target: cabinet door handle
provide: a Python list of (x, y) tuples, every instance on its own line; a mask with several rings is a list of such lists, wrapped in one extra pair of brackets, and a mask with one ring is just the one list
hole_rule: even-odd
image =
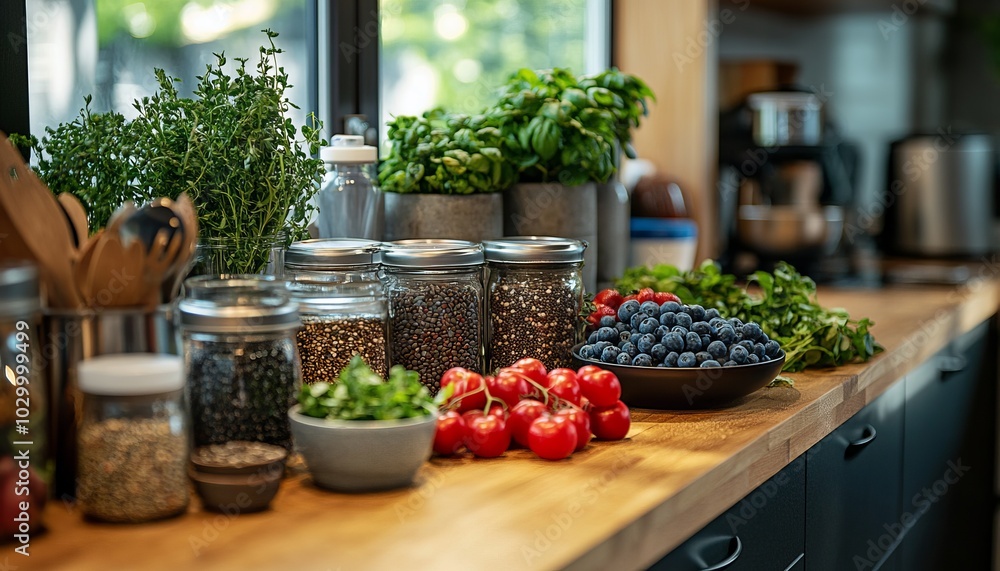
[(952, 374), (960, 372), (965, 369), (967, 365), (967, 361), (964, 356), (955, 354), (957, 355), (951, 355), (943, 356), (938, 359), (938, 368), (940, 372)]
[(719, 571), (725, 569), (734, 563), (740, 557), (742, 550), (742, 542), (738, 536), (734, 536), (735, 546), (731, 554), (723, 561), (715, 565), (703, 569), (702, 571)]
[(876, 439), (877, 435), (877, 431), (871, 424), (867, 424), (864, 430), (863, 435), (860, 439), (852, 442), (847, 446), (850, 448), (852, 447), (857, 448), (862, 447), (867, 445)]

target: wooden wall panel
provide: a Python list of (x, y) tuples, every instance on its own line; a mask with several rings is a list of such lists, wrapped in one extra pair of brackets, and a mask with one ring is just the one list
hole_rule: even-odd
[(715, 186), (717, 163), (717, 67), (716, 44), (721, 23), (716, 20), (716, 9), (714, 0), (615, 0), (614, 5), (614, 64), (623, 70), (643, 78), (656, 93), (657, 101), (643, 125), (635, 134), (635, 146), (640, 156), (653, 162), (659, 171), (676, 179), (691, 201), (699, 226), (699, 259), (716, 255)]

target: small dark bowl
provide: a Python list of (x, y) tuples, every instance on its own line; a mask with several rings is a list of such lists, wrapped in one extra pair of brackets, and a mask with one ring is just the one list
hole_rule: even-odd
[(283, 476), (283, 470), (270, 470), (262, 469), (257, 473), (238, 475), (215, 474), (200, 472), (192, 467), (189, 471), (189, 476), (192, 480), (206, 510), (231, 514), (251, 513), (267, 509), (278, 490)]
[(258, 473), (270, 473), (282, 471), (288, 456), (288, 451), (278, 446), (274, 446), (253, 442), (244, 443), (240, 442), (231, 442), (224, 445), (238, 447), (242, 444), (253, 446), (264, 446), (274, 449), (274, 459), (266, 461), (253, 461), (245, 460), (238, 462), (232, 462), (223, 464), (204, 461), (198, 454), (199, 449), (192, 451), (190, 458), (193, 468), (199, 472), (209, 474), (232, 475), (248, 475)]
[(722, 407), (766, 386), (779, 375), (786, 358), (783, 351), (777, 359), (756, 364), (714, 368), (668, 368), (610, 364), (583, 358), (578, 353), (583, 344), (579, 343), (572, 348), (572, 357), (581, 365), (594, 365), (612, 372), (618, 377), (622, 388), (622, 401), (630, 407), (654, 409), (697, 409)]

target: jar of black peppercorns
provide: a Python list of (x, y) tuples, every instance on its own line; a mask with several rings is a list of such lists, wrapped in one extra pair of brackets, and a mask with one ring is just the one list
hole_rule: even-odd
[(586, 242), (563, 238), (539, 237), (515, 237), (483, 242), (488, 272), (487, 299), (488, 326), (486, 348), (489, 370), (509, 366), (523, 357), (538, 358), (549, 368), (572, 367), (571, 348), (578, 340), (580, 331), (579, 320), (584, 291), (581, 270)]
[(179, 305), (184, 348), (188, 398), (192, 420), (193, 445), (198, 446), (236, 441), (252, 441), (269, 443), (291, 449), (291, 436), (287, 411), (294, 403), (301, 377), (295, 334), (300, 325), (297, 305), (290, 300), (284, 282), (248, 277), (225, 278), (203, 277), (189, 279), (184, 285), (189, 295)]
[(462, 367), (478, 372), (482, 372), (482, 323), (483, 287), (482, 283), (483, 253), (480, 244), (456, 240), (404, 240), (384, 244), (382, 258), (389, 303), (389, 330), (390, 364), (403, 366), (419, 373), (421, 382), (436, 394), (443, 373), (451, 367)]
[(380, 261), (380, 242), (360, 239), (316, 239), (292, 243), (285, 256), (285, 273), (293, 300), (297, 302), (303, 326), (296, 335), (304, 382), (311, 384), (318, 381), (332, 382), (355, 354), (359, 354), (374, 371), (384, 377), (387, 371), (387, 328), (388, 310), (384, 287), (378, 276)]

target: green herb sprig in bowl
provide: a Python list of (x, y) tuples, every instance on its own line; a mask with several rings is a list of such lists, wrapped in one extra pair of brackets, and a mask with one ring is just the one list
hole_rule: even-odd
[(440, 392), (437, 398), (432, 397), (427, 388), (419, 382), (419, 374), (398, 365), (391, 368), (385, 381), (367, 365), (359, 355), (355, 355), (333, 383), (321, 382), (303, 386), (298, 397), (302, 414), (313, 417), (335, 420), (395, 420), (433, 415), (444, 398)]

